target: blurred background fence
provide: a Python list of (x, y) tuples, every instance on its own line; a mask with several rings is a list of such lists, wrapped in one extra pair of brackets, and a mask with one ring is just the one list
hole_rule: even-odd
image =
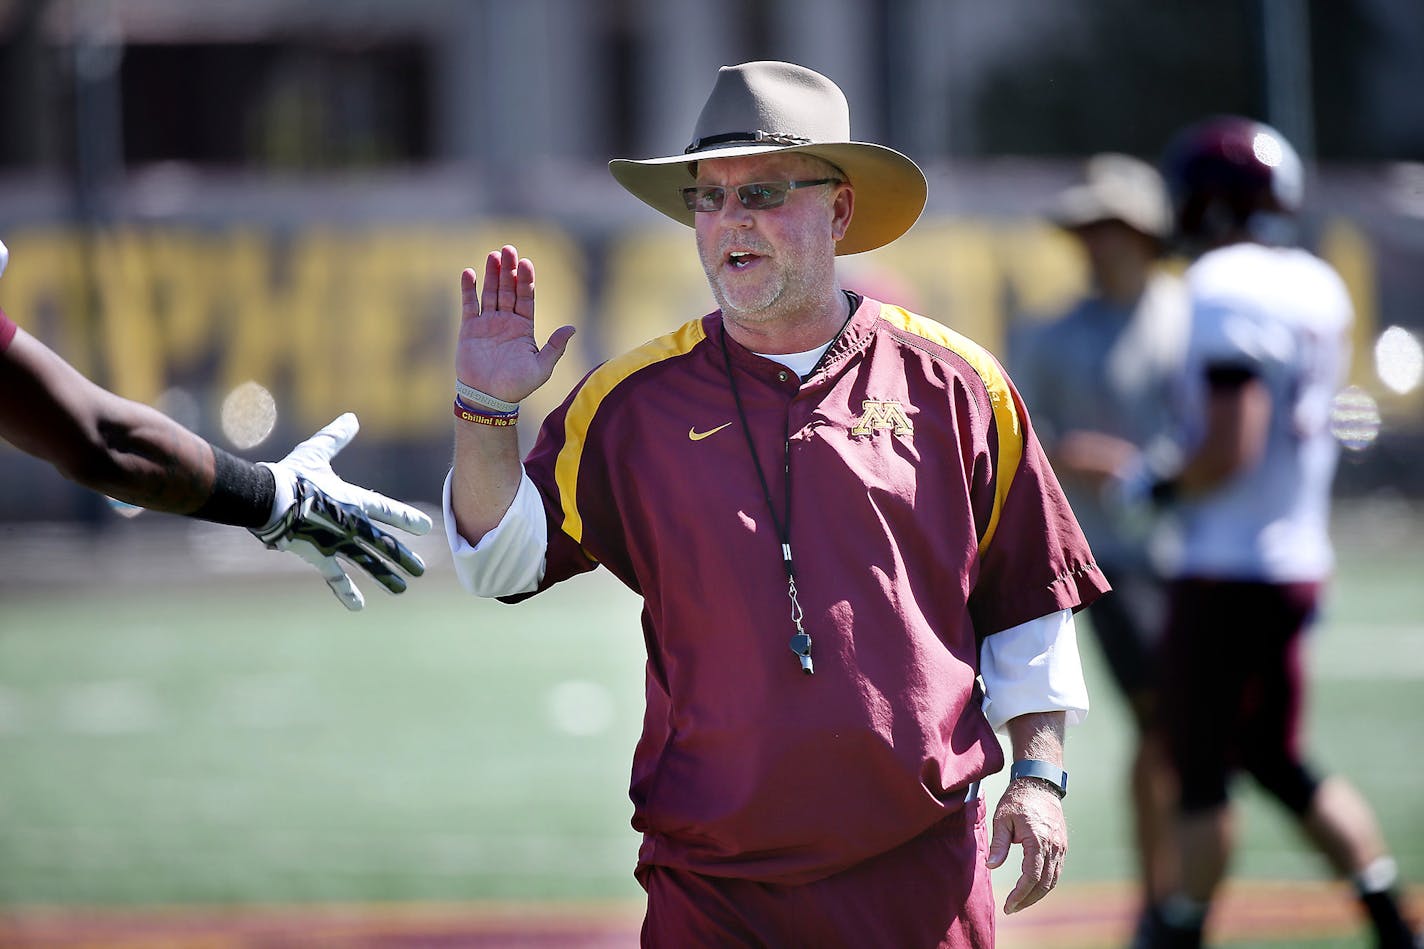
[[(1088, 153), (1111, 148), (1153, 159), (1174, 129), (1209, 112), (1241, 112), (1274, 122), (1299, 146), (1311, 166), (1304, 238), (1346, 276), (1358, 310), (1352, 382), (1358, 387), (1340, 493), (1418, 495), (1424, 436), (1418, 341), (1424, 326), (1424, 7), (1413, 0), (1218, 0), (1168, 5), (951, 0), (521, 0), (285, 0), (193, 4), (176, 0), (0, 0), (0, 234), (13, 252), (0, 307), (104, 385), (161, 408), (225, 447), (254, 458), (273, 457), (344, 409), (359, 413), (364, 432), (338, 466), (347, 476), (417, 500), (433, 500), (448, 462), (450, 373), (460, 271), (506, 241), (536, 261), (542, 326), (578, 325), (574, 346), (538, 412), (597, 361), (712, 308), (687, 232), (625, 196), (604, 170), (608, 157), (665, 154), (682, 147), (717, 65), (757, 58), (792, 58), (832, 75), (851, 98), (855, 137), (893, 144), (923, 164), (932, 183), (927, 214), (904, 240), (844, 262), (846, 284), (913, 306), (1000, 351), (1017, 322), (1051, 315), (1084, 287), (1074, 248), (1038, 216)], [(75, 520), (99, 525), (112, 516), (98, 499), (0, 443), (0, 485), (0, 520)]]

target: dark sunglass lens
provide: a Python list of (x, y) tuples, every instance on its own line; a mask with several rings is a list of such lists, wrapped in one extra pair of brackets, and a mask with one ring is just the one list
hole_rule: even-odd
[(723, 206), (724, 194), (724, 189), (719, 186), (696, 186), (682, 189), (682, 195), (687, 208), (695, 212), (710, 212), (719, 210)]
[(787, 192), (785, 184), (774, 182), (760, 182), (743, 185), (738, 189), (738, 197), (746, 209), (755, 210), (775, 208), (784, 202)]

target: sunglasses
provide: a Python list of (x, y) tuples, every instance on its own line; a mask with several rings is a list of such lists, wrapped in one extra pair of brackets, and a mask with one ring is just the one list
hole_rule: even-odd
[[(773, 209), (784, 204), (791, 190), (841, 182), (838, 178), (822, 178), (811, 180), (754, 182), (741, 185), (734, 189), (739, 201), (744, 208), (752, 211)], [(716, 212), (723, 208), (728, 190), (725, 186), (708, 185), (683, 188), (681, 193), (688, 209), (695, 212)]]

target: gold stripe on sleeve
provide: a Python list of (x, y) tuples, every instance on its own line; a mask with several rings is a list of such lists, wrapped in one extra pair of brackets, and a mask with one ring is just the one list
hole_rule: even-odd
[(998, 452), (995, 461), (995, 497), (988, 525), (979, 544), (981, 555), (987, 550), (996, 530), (1004, 503), (1023, 455), (1023, 434), (1015, 402), (1007, 380), (995, 359), (977, 343), (939, 323), (896, 306), (881, 305), (881, 318), (891, 325), (951, 350), (966, 360), (975, 370), (985, 385), (989, 395), (998, 432)]
[(555, 479), (564, 516), (562, 530), (577, 543), (582, 544), (583, 521), (577, 503), (578, 476), (587, 431), (602, 402), (619, 384), (638, 371), (663, 360), (687, 353), (706, 337), (700, 317), (685, 324), (675, 331), (652, 340), (603, 364), (590, 375), (573, 399), (565, 418), (565, 439), (555, 464)]

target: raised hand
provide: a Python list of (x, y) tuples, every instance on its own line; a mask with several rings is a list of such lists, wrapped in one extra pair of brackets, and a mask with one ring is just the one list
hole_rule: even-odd
[(462, 273), (462, 314), (456, 354), (456, 379), (506, 402), (519, 402), (547, 382), (576, 330), (566, 324), (553, 332), (542, 348), (537, 345), (534, 334), (534, 267), (527, 258), (519, 258), (515, 247), (508, 245), (487, 255), (483, 289), (478, 291), (475, 270), (466, 268)]

